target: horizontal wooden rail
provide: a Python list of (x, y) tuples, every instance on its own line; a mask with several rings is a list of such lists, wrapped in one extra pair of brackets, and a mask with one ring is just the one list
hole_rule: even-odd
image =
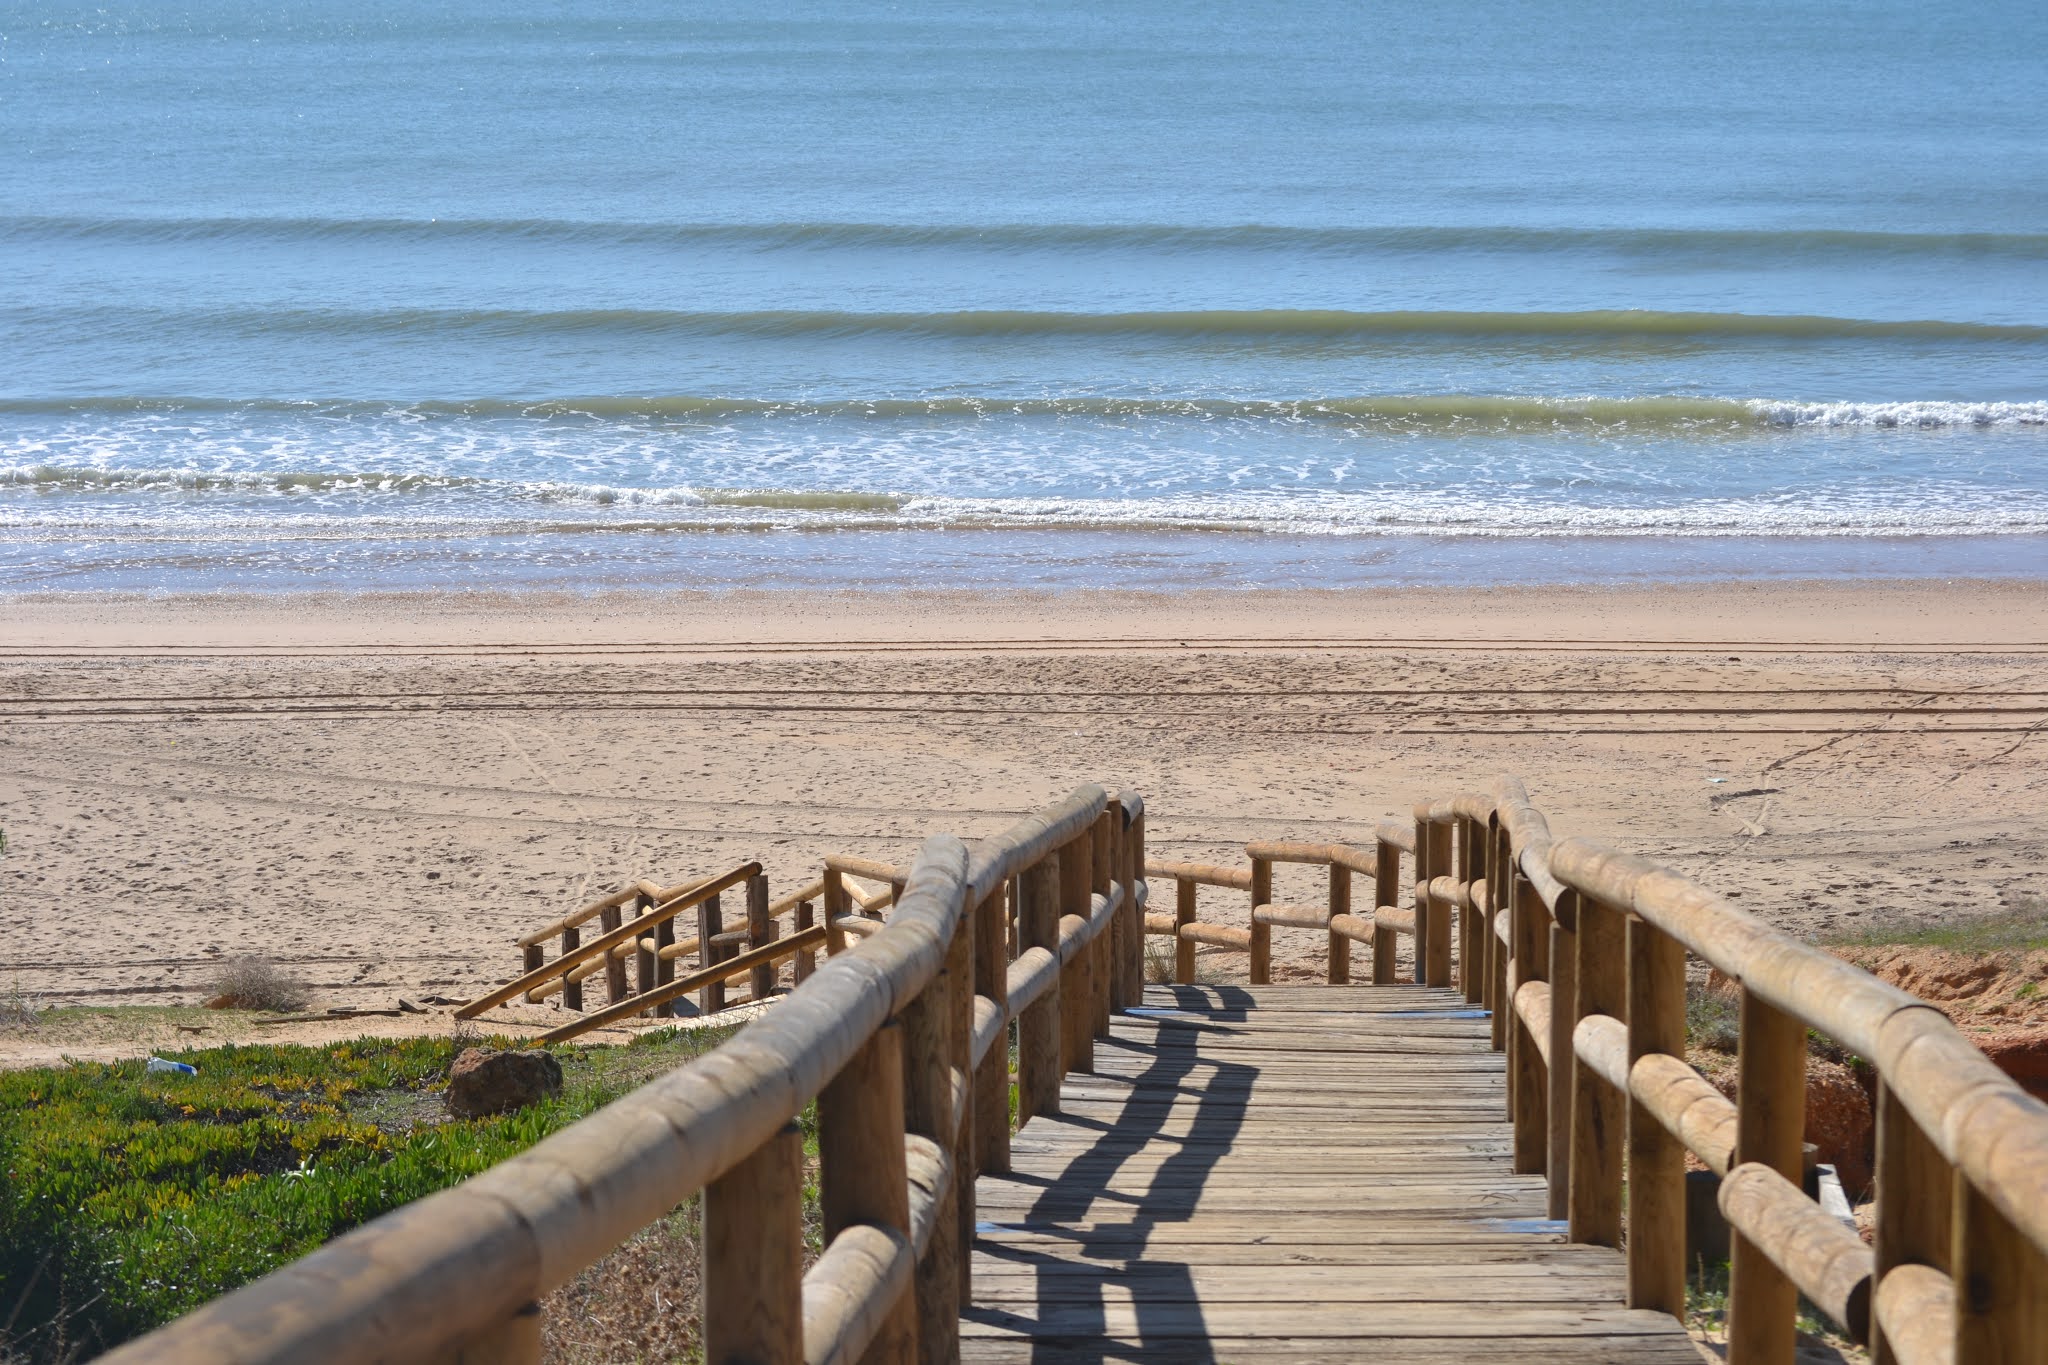
[(606, 1008), (585, 1015), (538, 1036), (534, 1043), (553, 1043), (567, 1041), (595, 1029), (641, 1014), (653, 1006), (684, 997), (706, 985), (722, 982), (806, 950), (813, 950), (824, 942), (826, 932), (823, 926), (813, 926), (747, 951)]
[(1338, 843), (1322, 843), (1287, 841), (1253, 841), (1245, 845), (1248, 856), (1273, 862), (1307, 864), (1328, 866), (1333, 864), (1367, 876), (1374, 875), (1377, 869), (1377, 857), (1375, 852)]
[(762, 870), (757, 862), (750, 862), (698, 885), (653, 908), (635, 920), (571, 950), (555, 961), (533, 970), (455, 1010), (455, 1018), (468, 1019), (520, 995), (550, 977), (560, 975), (587, 958), (603, 954), (621, 943), (636, 942), (642, 932), (758, 875)]
[(1189, 884), (1241, 890), (1250, 890), (1252, 874), (1247, 870), (1201, 864), (1148, 860), (1145, 866), (1145, 876), (1165, 878)]

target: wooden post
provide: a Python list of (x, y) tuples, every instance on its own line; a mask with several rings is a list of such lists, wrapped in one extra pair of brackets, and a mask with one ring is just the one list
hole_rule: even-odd
[[(1947, 1161), (1880, 1077), (1876, 1108), (1876, 1206), (1875, 1259), (1878, 1279), (1901, 1265), (1924, 1264), (1946, 1273), (1951, 1273), (1952, 1179)], [(1873, 1365), (1897, 1365), (1898, 1360), (1873, 1313), (1870, 1348)]]
[[(1105, 1039), (1109, 1036), (1112, 1008), (1123, 958), (1117, 949), (1127, 919), (1120, 908), (1092, 945), (1091, 1033), (1094, 1039)], [(1105, 809), (1098, 818), (1092, 843), (1091, 893), (1107, 897), (1113, 887), (1112, 872), (1117, 835), (1118, 809), (1112, 806)]]
[[(624, 959), (608, 954), (605, 963), (605, 973), (607, 988), (607, 1004), (617, 1004), (627, 996), (627, 971)], [(622, 913), (620, 906), (607, 906), (600, 914), (601, 931), (608, 933), (621, 927)]]
[[(566, 980), (562, 993), (564, 1005), (567, 1009), (579, 1012), (583, 1010), (583, 988), (580, 980)], [(574, 926), (563, 930), (561, 937), (562, 953), (565, 957), (580, 946), (580, 930)]]
[[(1735, 1161), (1765, 1164), (1796, 1185), (1803, 1177), (1806, 1028), (1800, 1020), (1771, 1006), (1745, 988), (1740, 1000), (1737, 1075), (1738, 1111)], [(1756, 1246), (1738, 1231), (1732, 1231), (1728, 1332), (1730, 1359), (1750, 1365), (1790, 1365), (1794, 1358), (1797, 1290), (1787, 1276)]]
[(1484, 1001), (1486, 989), (1486, 967), (1491, 957), (1481, 935), (1485, 926), (1476, 906), (1475, 888), (1484, 874), (1484, 850), (1475, 820), (1460, 815), (1455, 822), (1457, 837), (1456, 878), (1467, 899), (1467, 907), (1460, 912), (1458, 979), (1468, 1005), (1478, 1005)]
[[(1628, 1306), (1667, 1312), (1683, 1323), (1685, 1316), (1685, 1149), (1642, 1104), (1627, 1099), (1627, 1163), (1628, 1177), (1627, 1242)], [(1685, 1058), (1685, 949), (1680, 942), (1630, 914), (1627, 925), (1629, 1064), (1655, 1052)]]
[(1126, 913), (1130, 928), (1127, 949), (1129, 955), (1128, 990), (1119, 1007), (1126, 1009), (1142, 1006), (1145, 983), (1146, 939), (1144, 926), (1145, 908), (1139, 904), (1139, 891), (1146, 885), (1144, 876), (1145, 844), (1145, 815), (1141, 804), (1135, 815), (1130, 816), (1121, 845), (1123, 864), (1121, 878), (1126, 894)]
[[(1512, 856), (1507, 833), (1495, 817), (1486, 828), (1487, 848), (1484, 882), (1488, 892), (1483, 938), (1488, 966), (1485, 982), (1484, 1004), (1491, 1014), (1492, 1045), (1496, 1051), (1506, 1051), (1509, 1025), (1513, 1012), (1510, 981), (1512, 936)], [(1507, 942), (1503, 942), (1499, 930), (1505, 918), (1509, 930)]]
[[(1053, 984), (1018, 1017), (1018, 1083), (1017, 1122), (1020, 1127), (1032, 1116), (1059, 1112), (1062, 1055), (1060, 1017), (1062, 984), (1056, 972)], [(1060, 904), (1060, 852), (1054, 851), (1020, 874), (1017, 929), (1020, 948), (1042, 947), (1056, 953)]]
[[(1000, 1030), (975, 1072), (973, 1129), (975, 1140), (975, 1170), (1002, 1175), (1010, 1170), (1010, 1124), (1008, 1028)], [(1007, 1011), (1008, 908), (1009, 883), (992, 889), (974, 911), (978, 922), (974, 942), (974, 991)]]
[[(1452, 944), (1454, 940), (1453, 911), (1449, 902), (1424, 896), (1429, 924), (1427, 956), (1427, 985), (1447, 987), (1453, 984)], [(1425, 824), (1431, 845), (1430, 878), (1448, 874), (1452, 867), (1452, 829), (1450, 821)], [(1418, 937), (1422, 918), (1418, 916)]]
[(1560, 898), (1550, 933), (1551, 1008), (1550, 1055), (1546, 1107), (1548, 1119), (1546, 1172), (1548, 1177), (1549, 1217), (1554, 1220), (1568, 1219), (1572, 1156), (1573, 1086), (1575, 1071), (1572, 1035), (1577, 1019), (1577, 914), (1584, 898), (1568, 890)]
[[(652, 991), (659, 983), (659, 966), (661, 961), (656, 952), (640, 947), (634, 954), (635, 992), (643, 994)], [(634, 919), (643, 918), (655, 905), (654, 898), (643, 892), (634, 898)], [(638, 941), (645, 943), (647, 936), (642, 933)]]
[[(1328, 909), (1332, 918), (1351, 914), (1351, 868), (1332, 861), (1329, 867)], [(1332, 932), (1327, 935), (1327, 982), (1332, 985), (1348, 984), (1350, 980), (1350, 939), (1344, 935)]]
[(1271, 860), (1255, 857), (1251, 861), (1251, 881), (1250, 894), (1252, 909), (1249, 956), (1249, 982), (1254, 986), (1270, 984), (1271, 948), (1271, 926), (1256, 919), (1256, 907), (1272, 904), (1272, 865)]
[[(778, 924), (769, 914), (769, 889), (767, 877), (765, 873), (752, 876), (746, 883), (749, 948), (759, 948), (778, 938)], [(774, 964), (764, 964), (753, 969), (750, 974), (750, 989), (752, 1000), (765, 1000), (773, 993), (778, 971)]]
[[(798, 952), (793, 959), (793, 980), (799, 985), (806, 981), (816, 969), (816, 954), (814, 949), (807, 948)], [(808, 899), (797, 902), (793, 912), (793, 927), (798, 933), (815, 925), (815, 911), (813, 902)]]
[(1429, 984), (1428, 964), (1431, 923), (1428, 887), (1430, 879), (1440, 871), (1435, 864), (1427, 804), (1420, 804), (1414, 810), (1415, 828), (1413, 882), (1414, 929), (1412, 934), (1413, 964), (1413, 979), (1416, 984)]
[[(669, 984), (674, 979), (675, 962), (673, 957), (664, 955), (661, 950), (672, 947), (675, 942), (675, 925), (672, 917), (663, 920), (655, 926), (653, 935), (655, 944), (653, 981), (656, 988)], [(655, 1006), (653, 1013), (657, 1017), (674, 1017), (677, 1011), (675, 1001), (665, 1001)]]
[(823, 873), (822, 911), (826, 928), (827, 957), (836, 956), (847, 948), (844, 931), (838, 927), (838, 920), (849, 912), (850, 898), (841, 872), (828, 866)]
[(916, 1265), (914, 1279), (920, 1360), (937, 1365), (957, 1359), (963, 1248), (958, 1212), (961, 1126), (955, 1124), (953, 1082), (956, 1066), (964, 1073), (969, 1022), (961, 1017), (962, 1006), (970, 1005), (974, 927), (971, 915), (964, 915), (947, 949), (941, 969), (901, 1014), (904, 1075), (905, 1131), (925, 1137), (955, 1160), (955, 1181), (941, 1192), (925, 1252)]
[(701, 1307), (706, 1365), (795, 1365), (802, 1361), (802, 1135), (792, 1122), (705, 1189), (702, 1210)]
[[(1078, 949), (1062, 967), (1061, 1054), (1062, 1074), (1093, 1069), (1095, 958), (1088, 945)], [(1060, 852), (1060, 914), (1088, 918), (1090, 911), (1090, 891), (1093, 875), (1093, 828), (1076, 835)]]
[[(723, 924), (719, 897), (713, 895), (698, 905), (699, 946), (698, 955), (700, 968), (707, 968), (716, 964), (722, 955), (714, 940), (715, 936), (722, 932)], [(725, 1006), (725, 985), (722, 980), (707, 983), (699, 990), (699, 1007), (702, 1014), (707, 1015), (721, 1011)]]
[[(817, 1114), (820, 1155), (820, 1203), (825, 1243), (855, 1224), (871, 1223), (894, 1229), (908, 1239), (910, 1232), (904, 1129), (905, 1112), (900, 1024), (893, 1020), (882, 1026), (818, 1095)], [(917, 1316), (914, 1295), (905, 1294), (891, 1307), (862, 1361), (907, 1365), (915, 1358)]]
[[(1541, 1050), (1528, 1026), (1522, 1022), (1510, 999), (1506, 1009), (1511, 1018), (1509, 1065), (1511, 1114), (1514, 1137), (1513, 1169), (1519, 1173), (1546, 1172), (1550, 1085)], [(1535, 886), (1517, 874), (1510, 880), (1511, 934), (1515, 943), (1513, 984), (1518, 988), (1523, 981), (1550, 981), (1550, 920), (1548, 910)]]
[[(1401, 848), (1385, 838), (1376, 841), (1374, 912), (1380, 907), (1397, 907), (1402, 892)], [(1379, 926), (1376, 922), (1373, 932), (1371, 978), (1373, 985), (1392, 985), (1396, 979), (1396, 958), (1398, 950), (1398, 933), (1391, 928)]]
[(536, 943), (525, 945), (522, 950), (522, 975), (529, 974), (544, 965), (545, 959), (543, 945)]
[(2048, 1359), (2048, 1259), (1958, 1169), (1952, 1188), (1954, 1280), (1958, 1288), (1955, 1360), (2039, 1365)]
[[(1622, 1167), (1626, 1098), (1577, 1056), (1568, 1039), (1564, 1056), (1572, 1060), (1572, 1118), (1569, 1231), (1572, 1241), (1614, 1247), (1621, 1246)], [(1574, 1021), (1598, 1013), (1626, 1020), (1627, 952), (1622, 912), (1588, 895), (1578, 898), (1577, 950), (1578, 964)]]
[(1180, 927), (1195, 923), (1197, 916), (1197, 884), (1189, 880), (1176, 878), (1176, 906), (1175, 919), (1177, 932), (1174, 942), (1175, 963), (1174, 980), (1179, 985), (1193, 985), (1195, 977), (1195, 943), (1178, 935)]

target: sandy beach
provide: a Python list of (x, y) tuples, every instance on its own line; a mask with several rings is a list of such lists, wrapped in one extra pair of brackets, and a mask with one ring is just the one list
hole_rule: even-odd
[[(754, 594), (567, 596), (20, 597), (0, 604), (0, 985), (43, 1004), (196, 1004), (219, 958), (256, 952), (303, 976), (322, 1005), (389, 1006), (397, 995), (461, 998), (515, 971), (514, 937), (630, 878), (675, 881), (758, 856), (779, 892), (810, 876), (828, 851), (900, 860), (931, 832), (978, 836), (1087, 780), (1144, 792), (1154, 856), (1238, 860), (1247, 837), (1356, 838), (1412, 802), (1519, 773), (1559, 833), (1587, 835), (1671, 863), (1774, 922), (1805, 932), (1841, 931), (1870, 916), (1980, 916), (2039, 901), (2048, 842), (2048, 777), (2038, 748), (2048, 719), (2048, 589), (2037, 583), (1920, 582), (1145, 595)], [(1312, 934), (1276, 935), (1277, 975), (1310, 971), (1323, 950)], [(1241, 919), (1244, 909), (1219, 892), (1203, 918)]]

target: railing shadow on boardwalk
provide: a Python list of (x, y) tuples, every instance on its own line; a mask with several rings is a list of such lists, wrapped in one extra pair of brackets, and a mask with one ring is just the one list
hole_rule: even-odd
[[(1150, 1062), (1134, 1076), (1093, 1072), (1099, 1080), (1130, 1085), (1117, 1119), (1105, 1121), (1068, 1114), (1050, 1116), (1066, 1126), (1094, 1129), (1100, 1136), (1053, 1180), (1011, 1172), (1001, 1180), (1042, 1188), (1021, 1222), (977, 1224), (978, 1231), (1027, 1231), (1066, 1240), (1081, 1257), (1104, 1262), (1089, 1297), (1090, 1276), (1076, 1276), (1074, 1260), (993, 1242), (977, 1242), (980, 1254), (1039, 1271), (1036, 1319), (1008, 1308), (971, 1305), (962, 1309), (964, 1321), (1026, 1333), (1032, 1341), (1032, 1356), (1066, 1362), (1159, 1357), (1164, 1350), (1195, 1365), (1214, 1361), (1205, 1344), (1198, 1343), (1200, 1303), (1188, 1263), (1152, 1257), (1151, 1234), (1157, 1226), (1192, 1219), (1210, 1176), (1240, 1134), (1260, 1068), (1198, 1056), (1197, 1040), (1204, 1033), (1227, 1032), (1254, 1007), (1249, 992), (1222, 986), (1210, 993), (1177, 989), (1173, 1008), (1131, 1007), (1126, 1014), (1158, 1025), (1150, 1044), (1119, 1035), (1097, 1043), (1098, 1049), (1147, 1056)], [(1108, 1187), (1131, 1158), (1162, 1138), (1176, 1144), (1141, 1196), (1111, 1194)], [(1111, 1337), (1105, 1290), (1121, 1282), (1137, 1261), (1145, 1265), (1143, 1292), (1129, 1294), (1138, 1327), (1131, 1341)], [(1098, 1200), (1127, 1201), (1133, 1210), (1129, 1220), (1072, 1227)], [(1162, 1095), (1194, 1095), (1197, 1106), (1184, 1134), (1165, 1132), (1176, 1110)]]

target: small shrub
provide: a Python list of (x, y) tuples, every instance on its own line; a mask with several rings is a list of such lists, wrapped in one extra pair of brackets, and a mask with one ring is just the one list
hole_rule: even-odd
[[(13, 980), (4, 996), (0, 996), (0, 1028), (33, 1028), (38, 1022), (41, 1011), (35, 1000), (24, 992), (17, 977)], [(0, 1356), (0, 1365), (7, 1365), (5, 1358)]]
[(1687, 1037), (1691, 1046), (1733, 1055), (1737, 1051), (1739, 1040), (1739, 1014), (1737, 1001), (1727, 992), (1710, 988), (1703, 982), (1688, 982), (1686, 1004)]
[(223, 962), (207, 983), (210, 1007), (288, 1012), (303, 1009), (309, 1001), (309, 991), (304, 984), (262, 957), (243, 956)]
[(1147, 984), (1162, 985), (1173, 983), (1175, 962), (1174, 948), (1171, 940), (1148, 938), (1145, 943), (1144, 980)]

